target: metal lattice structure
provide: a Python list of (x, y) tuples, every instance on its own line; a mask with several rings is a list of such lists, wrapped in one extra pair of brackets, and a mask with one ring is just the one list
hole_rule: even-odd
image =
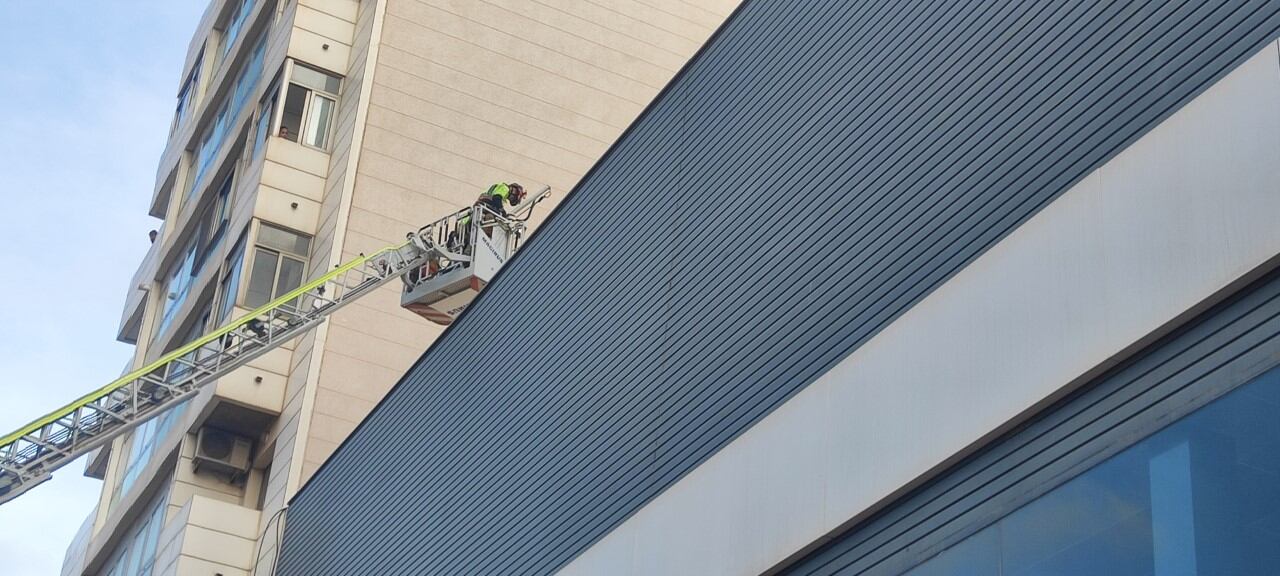
[(413, 241), (350, 261), (319, 278), (288, 293), (217, 330), (169, 353), (149, 364), (0, 439), (0, 503), (6, 502), (49, 478), (53, 470), (89, 452), (195, 394), (203, 386), (309, 330), (334, 311), (425, 262), (427, 254)]
[(499, 226), (518, 237), (525, 229), (525, 221), (519, 218), (548, 196), (548, 188), (510, 217), (500, 217), (479, 206), (455, 212), (408, 235), (408, 241), (353, 260), (202, 337), (98, 389), (0, 439), (0, 505), (49, 479), (53, 471), (195, 395), (200, 388), (320, 324), (331, 313), (394, 279), (404, 277), (409, 287), (429, 281), (440, 265), (467, 266), (473, 247), (447, 243), (449, 232), (479, 235), (485, 226)]

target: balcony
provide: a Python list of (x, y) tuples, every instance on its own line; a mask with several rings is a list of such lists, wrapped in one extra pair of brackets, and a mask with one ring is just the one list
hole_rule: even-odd
[(132, 278), (126, 296), (125, 304), (118, 329), (117, 340), (129, 344), (136, 344), (142, 323), (146, 306), (147, 297), (158, 273), (159, 256), (162, 252), (161, 234), (151, 246)]

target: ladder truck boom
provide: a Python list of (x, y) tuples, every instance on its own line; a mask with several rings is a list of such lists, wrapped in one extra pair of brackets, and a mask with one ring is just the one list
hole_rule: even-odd
[[(322, 323), (333, 312), (395, 279), (404, 280), (404, 306), (429, 319), (447, 325), (515, 251), (533, 207), (550, 195), (546, 188), (511, 214), (502, 217), (481, 206), (461, 210), (409, 234), (405, 242), (354, 259), (243, 316), (0, 438), (0, 505), (49, 479), (52, 472), (195, 395), (202, 387)], [(431, 306), (452, 297), (448, 314), (437, 313)], [(463, 283), (472, 290), (465, 303), (457, 299), (467, 293), (451, 288)]]

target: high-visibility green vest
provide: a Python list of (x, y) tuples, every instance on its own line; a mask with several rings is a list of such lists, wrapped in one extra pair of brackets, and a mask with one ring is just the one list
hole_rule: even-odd
[[(510, 192), (510, 187), (505, 183), (498, 183), (493, 185), (487, 190), (485, 194), (499, 197), (502, 202), (507, 202)], [(468, 214), (460, 218), (459, 221), (460, 225), (465, 226), (470, 223), (470, 215)]]
[(486, 194), (499, 197), (502, 201), (507, 202), (510, 191), (510, 187), (505, 183), (498, 183), (491, 186), (486, 193)]

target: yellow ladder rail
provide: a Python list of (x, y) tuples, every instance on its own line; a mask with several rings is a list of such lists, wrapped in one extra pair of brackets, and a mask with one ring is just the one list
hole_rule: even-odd
[(339, 307), (424, 263), (427, 255), (412, 240), (365, 256), (360, 256), (242, 316), (220, 328), (170, 352), (153, 361), (0, 438), (0, 504), (47, 479), (52, 470), (88, 452), (194, 394), (200, 387), (312, 328)]

